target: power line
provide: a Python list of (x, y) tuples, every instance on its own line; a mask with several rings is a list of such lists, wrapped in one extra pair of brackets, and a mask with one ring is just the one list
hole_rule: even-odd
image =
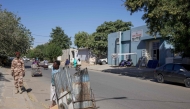
[(48, 43), (46, 42), (32, 42), (35, 43)]
[(38, 36), (45, 37), (49, 37), (51, 36), (47, 36), (41, 35), (33, 34), (31, 35)]
[[(33, 34), (31, 34), (35, 36), (46, 37), (51, 37), (49, 36), (41, 35)], [(75, 38), (73, 37), (68, 37), (71, 38)]]

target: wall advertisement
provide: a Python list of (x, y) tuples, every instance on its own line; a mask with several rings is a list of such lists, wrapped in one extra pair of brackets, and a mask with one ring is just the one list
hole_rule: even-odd
[(133, 31), (131, 34), (131, 40), (134, 41), (139, 41), (140, 39), (143, 35), (143, 30), (139, 30), (137, 31)]

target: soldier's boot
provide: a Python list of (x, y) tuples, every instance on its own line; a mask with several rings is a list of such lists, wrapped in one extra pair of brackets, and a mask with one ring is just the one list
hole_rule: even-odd
[(19, 89), (17, 88), (15, 88), (15, 94), (19, 93)]
[(19, 91), (21, 95), (23, 93), (22, 88), (23, 87), (19, 87)]

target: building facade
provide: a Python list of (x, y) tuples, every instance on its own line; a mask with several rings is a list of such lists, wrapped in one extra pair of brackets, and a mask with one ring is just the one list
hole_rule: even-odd
[(86, 48), (79, 48), (78, 50), (77, 59), (78, 57), (81, 61), (85, 61), (88, 62), (90, 57), (90, 52), (91, 54), (90, 49)]
[[(148, 30), (149, 29), (145, 26), (139, 26), (141, 27), (132, 28), (132, 29), (127, 31), (119, 32), (112, 33), (108, 35), (108, 64), (111, 65), (118, 65), (118, 64), (121, 60), (132, 59), (133, 62), (135, 66), (138, 64), (139, 60), (139, 58), (143, 56), (146, 57), (147, 60), (158, 60), (160, 66), (161, 65), (165, 64), (165, 61), (167, 57), (172, 57), (173, 55), (172, 51), (170, 50), (174, 48), (169, 44), (162, 38), (158, 35), (155, 37), (151, 36), (146, 33)], [(125, 53), (135, 53), (131, 55), (126, 55)], [(113, 54), (118, 54), (117, 56), (113, 56)]]
[(66, 59), (69, 59), (71, 63), (72, 62), (73, 62), (74, 57), (76, 60), (77, 58), (78, 50), (73, 48), (68, 49), (62, 50), (62, 54), (63, 53), (61, 57), (61, 60), (59, 61), (66, 61)]

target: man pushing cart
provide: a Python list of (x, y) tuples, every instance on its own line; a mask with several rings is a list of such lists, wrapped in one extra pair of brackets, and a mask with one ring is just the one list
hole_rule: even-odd
[(69, 71), (67, 67), (65, 67), (53, 75), (54, 79), (55, 91), (55, 93), (53, 97), (56, 97), (56, 105), (50, 109), (97, 109), (93, 92), (90, 86), (90, 83), (89, 76), (87, 68), (84, 69), (76, 72), (74, 75), (70, 75)]

